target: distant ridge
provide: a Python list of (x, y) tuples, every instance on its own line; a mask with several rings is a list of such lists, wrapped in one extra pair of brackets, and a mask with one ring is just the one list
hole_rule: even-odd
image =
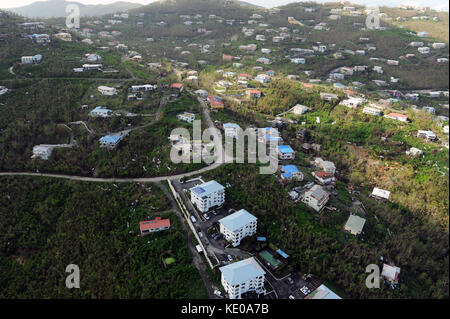
[(70, 4), (75, 4), (79, 6), (81, 16), (98, 16), (117, 12), (121, 12), (142, 7), (142, 5), (123, 1), (119, 1), (111, 4), (103, 5), (85, 5), (75, 1), (55, 0), (49, 0), (47, 1), (38, 1), (26, 6), (4, 9), (4, 10), (16, 13), (23, 16), (31, 18), (65, 17), (66, 15), (65, 8)]

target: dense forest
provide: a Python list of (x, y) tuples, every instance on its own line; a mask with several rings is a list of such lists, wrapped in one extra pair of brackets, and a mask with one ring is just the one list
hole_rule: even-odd
[[(167, 198), (155, 184), (109, 184), (69, 182), (43, 178), (1, 177), (0, 189), (0, 298), (206, 298), (206, 292), (196, 268), (191, 264), (191, 258), (178, 217), (170, 209)], [(162, 215), (171, 221), (171, 229), (143, 237), (139, 236), (139, 221)], [(66, 289), (65, 280), (68, 275), (65, 271), (68, 264), (77, 264), (80, 269), (80, 289)], [(168, 256), (173, 257), (176, 263), (165, 266), (163, 259)]]

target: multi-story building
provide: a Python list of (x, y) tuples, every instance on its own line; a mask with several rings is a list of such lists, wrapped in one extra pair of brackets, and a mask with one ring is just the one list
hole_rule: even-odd
[(264, 284), (265, 272), (253, 257), (219, 268), (221, 272), (221, 282), (230, 299), (241, 299), (242, 294), (252, 291), (259, 293), (265, 293)]
[(318, 185), (314, 185), (310, 190), (306, 191), (302, 199), (303, 202), (313, 209), (318, 212), (325, 206), (329, 198), (329, 193), (322, 188), (322, 187)]
[(219, 220), (220, 229), (220, 233), (224, 235), (225, 239), (231, 242), (234, 247), (238, 246), (241, 240), (245, 237), (254, 235), (256, 233), (257, 225), (257, 218), (244, 209), (242, 209), (226, 217)]
[(214, 180), (208, 182), (194, 187), (190, 189), (191, 195), (191, 200), (193, 204), (197, 207), (197, 209), (203, 213), (208, 211), (211, 207), (218, 206), (222, 205), (225, 201), (225, 188)]

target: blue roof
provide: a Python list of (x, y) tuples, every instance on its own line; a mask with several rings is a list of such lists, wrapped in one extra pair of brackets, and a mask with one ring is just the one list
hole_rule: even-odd
[(281, 169), (286, 173), (290, 174), (294, 174), (299, 172), (298, 168), (294, 165), (285, 165), (284, 167), (283, 165)]
[(232, 123), (224, 123), (223, 126), (225, 128), (239, 128), (240, 126), (238, 124)]
[(257, 237), (257, 241), (266, 241), (266, 237)]
[(333, 86), (339, 88), (345, 88), (345, 85), (344, 85), (340, 83), (334, 83)]
[(278, 148), (279, 152), (281, 152), (283, 154), (287, 154), (294, 153), (294, 150), (288, 145), (279, 145)]
[(202, 197), (204, 197), (216, 192), (224, 189), (224, 187), (220, 184), (214, 180), (208, 182), (192, 188), (190, 190), (198, 195)]
[(290, 173), (281, 173), (281, 176), (284, 178), (288, 179), (292, 178), (292, 174)]
[(122, 136), (116, 135), (107, 135), (99, 139), (100, 142), (111, 143), (115, 144), (119, 142), (121, 140)]
[(286, 259), (287, 257), (288, 259), (289, 255), (285, 253), (285, 252), (280, 249), (276, 250), (276, 252), (282, 256), (282, 257)]
[[(316, 291), (315, 291), (310, 295), (314, 295), (318, 294), (322, 296), (318, 298), (322, 299), (343, 299), (340, 297), (323, 284), (322, 285), (318, 287)], [(326, 294), (324, 295), (319, 293), (321, 291), (322, 291)], [(315, 299), (319, 299), (317, 298), (312, 298)]]
[(230, 215), (219, 220), (219, 223), (223, 224), (223, 225), (231, 231), (235, 231), (251, 222), (255, 221), (258, 219), (257, 218), (244, 209), (242, 209)]
[(219, 268), (223, 276), (228, 283), (233, 286), (240, 284), (257, 277), (265, 275), (265, 272), (253, 257)]

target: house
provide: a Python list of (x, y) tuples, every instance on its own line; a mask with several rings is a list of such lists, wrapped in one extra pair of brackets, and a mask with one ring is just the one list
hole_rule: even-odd
[(87, 61), (92, 63), (93, 62), (97, 62), (101, 61), (101, 56), (97, 54), (91, 54), (87, 53), (89, 54), (85, 54), (85, 58)]
[(262, 94), (260, 90), (255, 89), (251, 89), (247, 91), (247, 94), (248, 98), (260, 98)]
[(309, 109), (308, 107), (303, 105), (298, 104), (293, 107), (292, 112), (297, 115), (301, 115), (306, 113), (306, 111), (307, 113)]
[(113, 96), (111, 95), (116, 95), (118, 93), (116, 88), (105, 86), (100, 86), (99, 85), (98, 90), (102, 95)]
[(321, 183), (319, 184), (326, 185), (332, 183), (335, 179), (333, 175), (331, 173), (323, 171), (316, 171), (318, 172), (313, 172), (312, 175)]
[(410, 148), (410, 149), (406, 151), (406, 155), (409, 156), (419, 156), (423, 154), (423, 151), (417, 148), (413, 147)]
[(233, 247), (238, 246), (243, 238), (256, 234), (257, 226), (257, 218), (244, 209), (242, 209), (228, 216), (223, 218), (218, 221), (220, 228), (220, 233), (224, 235), (224, 237), (227, 241), (231, 242)]
[(422, 138), (429, 142), (433, 142), (437, 141), (437, 137), (434, 132), (430, 131), (423, 130), (419, 130), (417, 134), (417, 137)]
[(156, 83), (155, 85), (147, 84), (143, 84), (145, 85), (135, 85), (131, 86), (132, 91), (135, 92), (141, 92), (152, 91), (156, 89), (157, 87)]
[(305, 297), (305, 299), (343, 299), (340, 297), (323, 284), (322, 285)]
[(7, 88), (4, 86), (0, 86), (0, 96), (5, 94), (9, 91), (8, 88)]
[(322, 92), (320, 94), (320, 98), (326, 101), (331, 102), (338, 99), (338, 95), (336, 94), (334, 94)]
[(371, 107), (366, 106), (366, 108), (365, 106), (362, 112), (363, 112), (363, 113), (375, 116), (379, 116), (381, 115), (381, 111), (379, 109)]
[(30, 56), (22, 56), (21, 59), (21, 63), (24, 64), (34, 64), (39, 63), (42, 59), (42, 55), (40, 54), (36, 54), (38, 55)]
[(70, 33), (65, 33), (64, 32), (60, 33), (54, 34), (54, 37), (61, 40), (66, 42), (70, 42), (72, 41), (72, 37)]
[(233, 56), (224, 54), (222, 56), (222, 60), (225, 61), (231, 61), (233, 60)]
[(388, 59), (386, 62), (388, 65), (397, 66), (399, 65), (399, 61), (398, 60), (394, 60)]
[(207, 99), (211, 107), (211, 108), (216, 109), (223, 109), (224, 107), (224, 103), (220, 97), (216, 96), (208, 96), (208, 98)]
[(89, 116), (94, 117), (108, 117), (113, 115), (113, 111), (107, 108), (100, 106), (98, 106), (92, 110), (89, 114)]
[(395, 266), (392, 266), (387, 264), (383, 264), (383, 267), (381, 276), (386, 279), (386, 280), (392, 284), (397, 284), (398, 282), (398, 276), (400, 272), (400, 268)]
[(262, 57), (260, 58), (259, 58), (255, 61), (258, 63), (266, 64), (267, 65), (271, 64), (271, 60), (267, 58)]
[(321, 158), (320, 157), (316, 157), (314, 161), (314, 164), (318, 167), (322, 169), (324, 171), (329, 173), (333, 175), (335, 174), (336, 168), (334, 163), (330, 161), (325, 161)]
[(175, 83), (171, 84), (171, 89), (178, 92), (178, 94), (181, 94), (182, 93), (184, 89), (184, 85), (181, 83)]
[(47, 34), (32, 34), (27, 36), (34, 42), (39, 44), (50, 43), (51, 41), (50, 36)]
[(444, 43), (432, 43), (432, 47), (435, 49), (441, 49), (446, 47), (446, 44)]
[(169, 229), (171, 225), (170, 223), (170, 219), (163, 219), (160, 217), (156, 217), (155, 219), (146, 221), (140, 221), (140, 231), (142, 236), (146, 235), (150, 233)]
[(381, 189), (376, 187), (375, 186), (370, 196), (368, 196), (377, 200), (388, 200), (390, 195), (390, 192), (386, 190)]
[(102, 64), (83, 64), (82, 67), (85, 70), (83, 71), (94, 70), (102, 71)]
[(283, 165), (285, 166), (281, 166), (280, 171), (281, 178), (282, 180), (291, 181), (291, 180), (302, 181), (303, 179), (303, 175), (298, 169), (295, 165)]
[(208, 182), (194, 187), (190, 189), (191, 195), (191, 202), (196, 206), (199, 211), (203, 213), (208, 211), (211, 207), (218, 206), (222, 205), (225, 201), (225, 188), (214, 180)]
[(420, 47), (419, 46), (418, 51), (423, 54), (427, 54), (430, 53), (430, 48), (428, 47)]
[(305, 58), (291, 58), (291, 63), (298, 64), (305, 64), (306, 62)]
[(294, 159), (295, 157), (295, 153), (293, 149), (288, 145), (279, 145), (278, 148), (278, 154), (279, 158), (283, 160)]
[(349, 232), (353, 235), (357, 235), (361, 233), (364, 226), (366, 220), (356, 215), (353, 215), (351, 214), (348, 219), (344, 227), (344, 230)]
[(195, 94), (204, 99), (206, 99), (207, 98), (209, 94), (208, 91), (201, 89), (194, 91)]
[(386, 115), (383, 116), (386, 118), (387, 118), (403, 122), (407, 122), (408, 121), (408, 117), (407, 116), (403, 114), (397, 113), (393, 112), (395, 113), (390, 113)]
[(303, 202), (317, 212), (318, 212), (325, 206), (329, 199), (329, 194), (322, 186), (318, 185), (314, 185), (311, 189), (307, 190), (302, 198), (302, 202)]
[(177, 117), (180, 120), (188, 122), (188, 123), (192, 123), (195, 119), (195, 114), (187, 112), (183, 112), (185, 113), (178, 114)]
[(223, 126), (225, 134), (225, 136), (236, 138), (238, 138), (238, 134), (240, 129), (240, 127), (238, 124), (232, 123), (224, 123)]
[(278, 130), (275, 129), (270, 127), (263, 128), (264, 134), (259, 138), (260, 142), (268, 144), (272, 142), (272, 141), (276, 141), (277, 143), (281, 141), (281, 138), (278, 133)]
[(341, 104), (347, 107), (355, 109), (356, 108), (361, 105), (365, 102), (364, 99), (355, 97), (349, 97), (351, 98), (342, 101)]
[(262, 83), (266, 83), (270, 82), (270, 76), (269, 76), (265, 74), (260, 74), (255, 77), (255, 81)]
[(105, 136), (104, 136), (99, 139), (100, 147), (110, 149), (115, 149), (119, 144), (123, 137), (123, 135), (107, 135)]
[(32, 152), (33, 154), (31, 158), (40, 158), (44, 160), (48, 160), (51, 155), (54, 146), (50, 145), (43, 144), (39, 145), (34, 146)]
[(253, 291), (260, 294), (265, 292), (264, 284), (265, 272), (254, 258), (250, 256), (250, 258), (242, 260), (220, 268), (219, 269), (221, 273), (221, 282), (224, 289), (228, 295), (229, 299), (241, 299), (242, 294), (251, 291)]

